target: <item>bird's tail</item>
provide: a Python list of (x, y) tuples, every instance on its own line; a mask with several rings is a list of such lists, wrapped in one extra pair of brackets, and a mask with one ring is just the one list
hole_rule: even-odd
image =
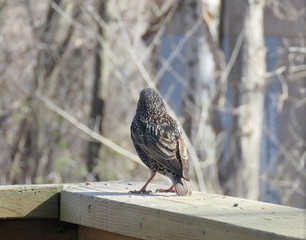
[(176, 178), (172, 179), (175, 189), (177, 195), (180, 196), (188, 196), (192, 194), (191, 185), (190, 181), (187, 180), (182, 177), (174, 177)]

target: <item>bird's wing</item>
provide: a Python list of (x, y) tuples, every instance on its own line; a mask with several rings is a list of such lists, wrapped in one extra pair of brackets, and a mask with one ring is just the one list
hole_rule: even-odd
[(166, 128), (162, 126), (158, 126), (151, 124), (146, 124), (146, 130), (141, 134), (132, 134), (133, 141), (145, 152), (153, 159), (166, 168), (171, 171), (177, 174), (182, 175), (182, 164), (178, 158), (178, 154), (187, 154), (182, 149), (182, 153), (178, 153), (178, 148), (179, 140), (176, 139), (174, 135), (172, 127)]
[(181, 135), (178, 141), (178, 149), (179, 157), (181, 161), (183, 171), (182, 172), (183, 176), (186, 180), (190, 180), (189, 175), (189, 164), (188, 160), (187, 149), (184, 141)]

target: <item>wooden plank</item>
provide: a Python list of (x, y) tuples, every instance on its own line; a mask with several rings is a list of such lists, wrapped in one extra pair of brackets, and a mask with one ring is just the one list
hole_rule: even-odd
[(60, 193), (64, 185), (52, 184), (47, 184), (45, 185), (14, 185), (0, 186), (0, 218), (59, 218), (59, 203)]
[(115, 240), (138, 240), (135, 238), (118, 234), (105, 231), (87, 227), (83, 226), (79, 226), (78, 236), (78, 240), (96, 240), (100, 239)]
[(51, 240), (55, 239), (60, 240), (77, 240), (78, 234), (78, 226), (73, 224), (67, 223), (62, 222), (57, 219), (7, 219), (5, 220), (0, 220), (0, 233), (1, 239), (6, 240), (26, 239), (37, 240)]
[[(73, 185), (63, 189), (61, 196), (61, 220), (89, 227), (132, 237), (144, 239), (244, 239), (304, 239), (306, 235), (305, 225), (306, 219), (306, 210), (243, 199), (204, 193), (195, 192), (189, 197), (179, 197), (169, 193), (146, 195), (138, 195), (128, 194), (129, 190), (139, 189), (143, 183), (121, 182), (103, 182), (85, 186), (85, 184)], [(150, 188), (161, 187), (150, 183)]]

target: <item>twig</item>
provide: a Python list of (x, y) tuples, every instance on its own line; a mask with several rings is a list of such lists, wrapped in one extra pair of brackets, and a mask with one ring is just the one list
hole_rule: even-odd
[(190, 38), (194, 35), (197, 30), (198, 30), (202, 23), (202, 16), (198, 18), (198, 19), (193, 26), (185, 35), (179, 42), (176, 47), (171, 53), (163, 65), (159, 70), (155, 77), (154, 76), (153, 82), (161, 78), (162, 75), (166, 72), (168, 67), (170, 66), (173, 61), (182, 50), (185, 45)]
[(100, 142), (120, 154), (130, 159), (139, 164), (144, 165), (139, 159), (137, 155), (130, 152), (109, 140), (109, 139), (94, 131), (79, 121), (74, 117), (67, 112), (56, 105), (56, 104), (46, 97), (41, 95), (40, 93), (36, 93), (35, 95), (36, 99), (45, 104), (48, 108), (62, 117), (72, 124), (84, 133), (86, 134), (97, 141)]

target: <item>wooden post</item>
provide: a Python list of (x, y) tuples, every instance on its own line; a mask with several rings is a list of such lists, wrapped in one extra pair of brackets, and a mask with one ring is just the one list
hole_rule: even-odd
[(59, 220), (60, 193), (64, 185), (54, 184), (46, 184), (44, 185), (18, 185), (0, 186), (0, 238), (7, 240), (23, 239), (40, 240), (42, 239), (47, 240), (55, 239), (60, 240), (77, 240), (78, 234), (78, 226), (74, 224), (63, 222)]

